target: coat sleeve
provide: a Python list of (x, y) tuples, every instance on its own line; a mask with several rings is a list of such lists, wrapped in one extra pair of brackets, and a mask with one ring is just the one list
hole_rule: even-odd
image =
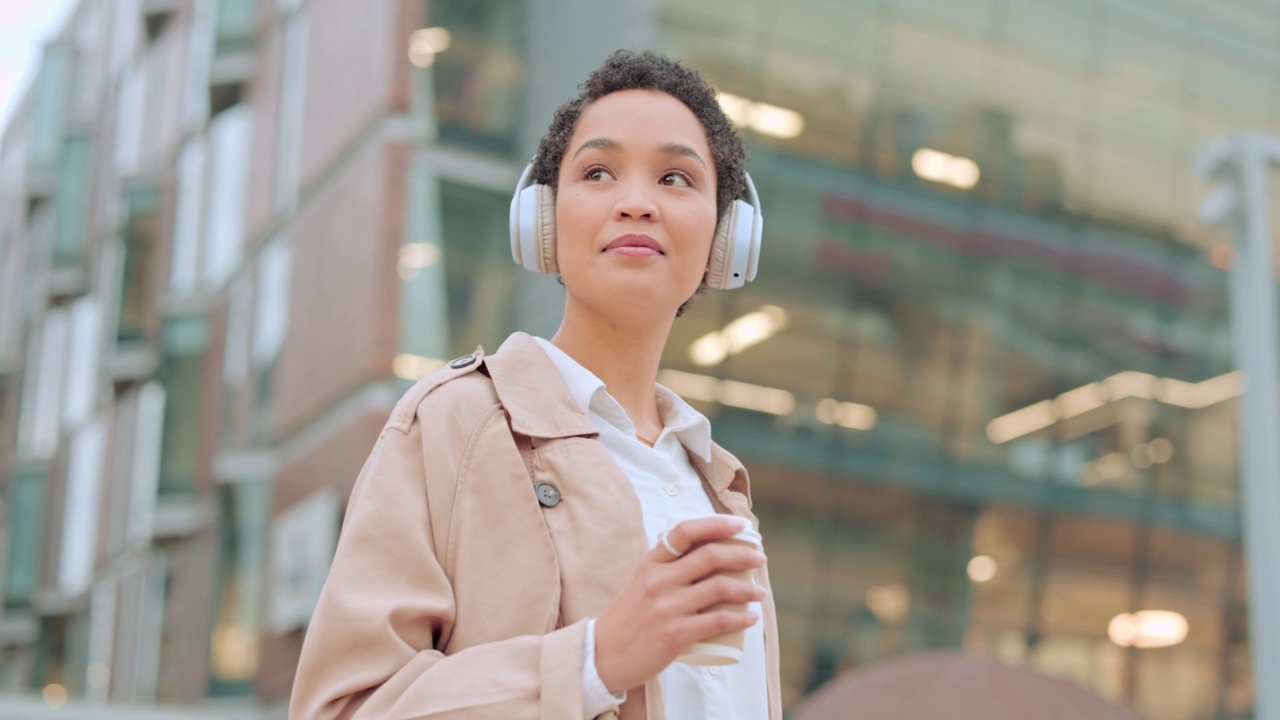
[(582, 672), (585, 620), (543, 635), (528, 635), (474, 646), (446, 656), (435, 649), (450, 632), (456, 612), (454, 593), (435, 547), (425, 471), (421, 424), (415, 421), (406, 428), (385, 428), (354, 486), (332, 567), (305, 636), (290, 703), (289, 720), (353, 720), (582, 718)]

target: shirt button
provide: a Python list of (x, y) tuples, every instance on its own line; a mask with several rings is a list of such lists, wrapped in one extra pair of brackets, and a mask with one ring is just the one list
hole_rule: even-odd
[(679, 489), (675, 484), (666, 486), (665, 491), (668, 496), (674, 497), (679, 494)]
[(720, 672), (720, 668), (717, 666), (708, 666), (708, 672), (713, 676), (717, 676)]

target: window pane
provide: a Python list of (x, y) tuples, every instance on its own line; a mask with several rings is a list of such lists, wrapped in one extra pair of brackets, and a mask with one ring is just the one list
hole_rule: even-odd
[(31, 136), (27, 150), (28, 163), (36, 167), (46, 167), (51, 165), (57, 157), (61, 136), (67, 93), (67, 78), (70, 62), (69, 52), (65, 46), (55, 44), (46, 45), (33, 91), (33, 108), (30, 123)]
[(252, 120), (251, 110), (245, 105), (239, 104), (219, 113), (209, 127), (207, 203), (204, 209), (205, 224), (203, 237), (204, 245), (200, 265), (205, 288), (217, 288), (225, 281), (240, 259), (243, 247), (245, 190), (249, 167)]
[(58, 569), (58, 590), (68, 596), (75, 596), (87, 590), (92, 582), (97, 543), (97, 521), (100, 514), (99, 504), (107, 427), (102, 417), (77, 432), (72, 443), (67, 472), (66, 495), (60, 546), (61, 553)]
[(92, 144), (89, 136), (72, 136), (64, 143), (62, 155), (59, 159), (59, 172), (55, 205), (55, 232), (53, 258), (55, 265), (72, 265), (81, 260), (88, 225), (87, 220), (89, 214), (90, 164), (92, 160)]
[(271, 505), (271, 484), (264, 482), (244, 482), (220, 489), (219, 535), (215, 616), (210, 648), (210, 695), (253, 695), (260, 664), (258, 640), (262, 630), (267, 531)]
[(218, 0), (217, 5), (216, 35), (219, 50), (227, 50), (251, 45), (258, 12), (258, 0)]
[(510, 331), (511, 303), (520, 269), (511, 262), (508, 210), (509, 197), (451, 183), (441, 183), (442, 206), (444, 210), (444, 236), (451, 356), (473, 352), (477, 345), (495, 349)]
[(201, 387), (203, 380), (204, 354), (169, 356), (157, 376), (164, 386), (164, 421), (158, 493), (162, 495), (194, 492), (199, 466), (199, 434), (201, 418)]
[(158, 192), (152, 189), (131, 191), (126, 202), (128, 215), (124, 232), (125, 251), (117, 341), (123, 343), (143, 341), (149, 334), (152, 317), (157, 298), (156, 287), (155, 259), (159, 251), (158, 222)]
[(45, 514), (45, 478), (37, 474), (19, 474), (14, 476), (9, 486), (7, 554), (5, 587), (5, 606), (24, 606), (29, 603), (37, 582)]
[(432, 68), (435, 80), (436, 107), (441, 139), (503, 154), (513, 152), (521, 111), (524, 71), (522, 60), (523, 52), (519, 45), (524, 4), (502, 0), (438, 0), (428, 3), (429, 25), (445, 27), (451, 33), (452, 41), (447, 51), (439, 53)]

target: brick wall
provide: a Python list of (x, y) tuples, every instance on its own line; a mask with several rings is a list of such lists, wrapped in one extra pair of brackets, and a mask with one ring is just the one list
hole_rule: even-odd
[[(277, 514), (321, 488), (331, 488), (346, 499), (386, 420), (387, 412), (372, 411), (362, 415), (330, 437), (326, 438), (310, 453), (280, 471), (273, 487), (273, 514)], [(295, 631), (282, 636), (264, 636), (259, 691), (262, 698), (269, 701), (287, 699), (301, 649), (303, 632)]]
[(253, 118), (252, 160), (247, 178), (245, 216), (245, 229), (247, 238), (252, 239), (261, 234), (274, 215), (275, 203), (275, 177), (277, 169), (277, 152), (279, 137), (280, 94), (282, 78), (283, 37), (280, 26), (275, 24), (261, 39), (253, 77), (248, 84), (246, 98), (252, 108)]
[(353, 3), (348, 0), (311, 0), (302, 11), (309, 27), (305, 103), (305, 117), (299, 175), (303, 187), (307, 187), (374, 121), (386, 112), (401, 112), (407, 109), (407, 72), (396, 70), (397, 66), (407, 66), (407, 28), (400, 26), (411, 19), (401, 17), (399, 2)]
[(293, 246), (289, 333), (279, 356), (273, 405), (274, 436), (286, 439), (316, 416), (372, 379), (387, 377), (394, 352), (398, 315), (396, 262), (401, 232), (401, 218), (387, 216), (387, 208), (400, 206), (396, 198), (404, 193), (403, 159), (407, 151), (403, 147), (373, 143), (356, 154), (318, 195), (303, 208), (290, 230)]

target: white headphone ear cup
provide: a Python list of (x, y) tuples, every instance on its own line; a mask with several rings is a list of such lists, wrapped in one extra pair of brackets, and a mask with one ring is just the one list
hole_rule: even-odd
[(757, 205), (752, 208), (752, 216), (748, 257), (744, 281), (749, 282), (755, 279), (757, 272), (762, 243), (762, 213)]
[(550, 274), (558, 273), (558, 266), (556, 242), (555, 202), (554, 191), (547, 185), (537, 185), (537, 235), (536, 244), (538, 267), (540, 272)]
[(731, 204), (727, 210), (721, 217), (716, 229), (710, 253), (706, 281), (708, 286), (718, 289), (726, 289), (731, 259), (733, 229), (736, 223), (737, 202)]
[(735, 200), (722, 219), (713, 246), (707, 281), (709, 286), (721, 289), (733, 289), (741, 287), (754, 276), (754, 268), (750, 264), (758, 252), (756, 210), (752, 205), (741, 200)]
[(512, 224), (513, 230), (512, 247), (514, 260), (527, 269), (537, 272), (539, 268), (539, 254), (536, 246), (539, 232), (538, 185), (532, 185), (522, 189), (514, 198), (512, 210)]

